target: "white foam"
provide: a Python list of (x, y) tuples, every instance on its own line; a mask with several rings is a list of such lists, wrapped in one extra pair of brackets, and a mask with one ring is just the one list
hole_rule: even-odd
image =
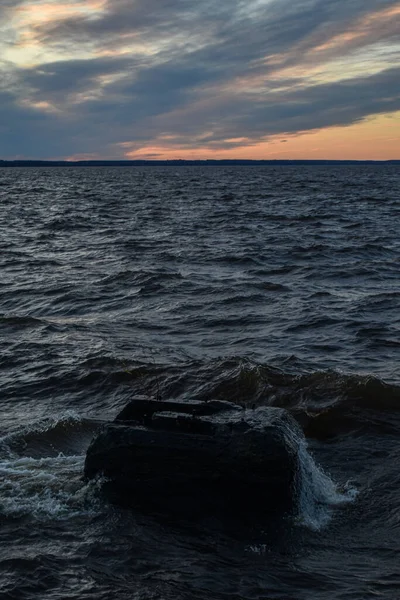
[(299, 501), (299, 519), (301, 523), (313, 530), (319, 530), (328, 524), (331, 520), (334, 513), (333, 508), (335, 507), (353, 502), (357, 495), (357, 490), (347, 483), (341, 491), (338, 486), (321, 467), (316, 464), (313, 458), (308, 451), (306, 439), (300, 441), (299, 453), (301, 477)]
[(261, 555), (268, 554), (271, 550), (268, 545), (264, 543), (259, 543), (261, 544), (253, 544), (246, 547), (245, 550), (246, 552), (250, 552), (254, 554)]
[(57, 457), (36, 459), (28, 457), (0, 460), (0, 513), (7, 516), (18, 517), (28, 515), (40, 520), (49, 518), (58, 519), (63, 519), (85, 514), (97, 514), (100, 509), (100, 502), (96, 496), (98, 482), (85, 482), (82, 478), (84, 456), (66, 456), (61, 455)]
[(348, 483), (340, 490), (338, 486), (324, 470), (315, 461), (308, 449), (307, 442), (302, 432), (288, 427), (286, 431), (288, 436), (297, 445), (299, 462), (298, 493), (298, 523), (316, 531), (320, 530), (330, 522), (334, 513), (334, 507), (354, 502), (358, 492)]
[[(97, 493), (100, 482), (95, 480), (88, 483), (82, 479), (85, 455), (67, 456), (61, 453), (57, 456), (36, 458), (27, 456), (21, 456), (21, 445), (26, 435), (46, 432), (62, 423), (79, 422), (79, 417), (72, 412), (58, 417), (51, 417), (18, 429), (0, 439), (0, 514), (10, 517), (29, 516), (40, 520), (69, 518), (80, 515), (96, 515), (101, 509), (101, 502)], [(18, 442), (19, 453), (15, 451), (15, 442)]]

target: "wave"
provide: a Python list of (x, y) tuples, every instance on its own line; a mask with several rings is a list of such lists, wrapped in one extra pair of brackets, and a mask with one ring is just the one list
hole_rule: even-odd
[(100, 479), (87, 483), (82, 477), (86, 448), (93, 434), (95, 423), (83, 420), (72, 414), (68, 414), (43, 420), (26, 427), (19, 428), (0, 439), (0, 515), (7, 518), (29, 517), (38, 520), (59, 519), (97, 515), (102, 509), (102, 503), (98, 492), (102, 483)]
[[(88, 483), (82, 479), (86, 448), (93, 436), (102, 424), (98, 421), (83, 419), (72, 412), (35, 422), (29, 426), (17, 428), (0, 439), (0, 514), (7, 518), (29, 517), (38, 520), (58, 520), (99, 514), (106, 507), (99, 494), (104, 481), (99, 479)], [(299, 450), (299, 500), (296, 522), (317, 531), (328, 524), (332, 516), (334, 507), (354, 500), (356, 492), (350, 488), (341, 491), (333, 480), (317, 465), (308, 449), (307, 443), (301, 431), (288, 425), (287, 435), (294, 437), (294, 441)]]
[(132, 285), (132, 284), (145, 286), (151, 284), (183, 280), (184, 276), (177, 271), (163, 270), (148, 270), (142, 269), (134, 270), (126, 269), (128, 270), (119, 271), (105, 276), (96, 283), (103, 285), (125, 284)]
[(11, 328), (27, 328), (40, 327), (46, 325), (41, 319), (29, 316), (7, 315), (0, 315), (0, 325), (7, 326)]
[(392, 430), (400, 426), (400, 387), (371, 376), (346, 374), (333, 371), (314, 371), (307, 373), (301, 373), (301, 364), (293, 366), (293, 373), (272, 365), (256, 363), (238, 358), (200, 363), (195, 362), (182, 368), (171, 369), (167, 367), (149, 368), (148, 375), (139, 380), (143, 389), (147, 388), (150, 394), (156, 395), (155, 380), (162, 397), (177, 397), (183, 393), (184, 397), (205, 400), (214, 398), (235, 402), (244, 406), (261, 405), (280, 406), (290, 411), (302, 426), (307, 436), (322, 439), (367, 429)]
[[(81, 385), (115, 389), (120, 403), (126, 404), (128, 391), (130, 397), (143, 394), (168, 399), (178, 398), (182, 401), (218, 399), (232, 401), (244, 406), (261, 405), (284, 407), (295, 417), (308, 438), (327, 440), (339, 436), (358, 435), (366, 431), (387, 431), (398, 434), (400, 426), (400, 387), (370, 376), (345, 374), (333, 371), (313, 371), (295, 357), (282, 359), (280, 366), (258, 363), (238, 357), (234, 358), (204, 361), (185, 361), (174, 365), (158, 364), (148, 361), (129, 363), (110, 357), (98, 357), (82, 364), (87, 374), (77, 383)], [(100, 421), (81, 418), (74, 413), (65, 413), (37, 421), (27, 426), (15, 428), (0, 439), (0, 513), (7, 517), (31, 516), (37, 519), (67, 518), (100, 510), (96, 484), (86, 484), (82, 479), (85, 452), (92, 437), (101, 425)], [(332, 516), (334, 507), (355, 500), (355, 490), (345, 486), (341, 489), (315, 462), (309, 451), (306, 439), (301, 438), (299, 445), (301, 472), (301, 483), (298, 522), (316, 530), (327, 524)], [(121, 407), (113, 396), (115, 415)], [(107, 410), (111, 411), (109, 397)], [(107, 387), (103, 383), (107, 376)]]
[[(86, 450), (92, 438), (103, 423), (99, 421), (80, 418), (76, 413), (69, 412), (64, 414), (43, 419), (24, 427), (18, 427), (0, 439), (0, 514), (7, 518), (17, 518), (28, 517), (37, 520), (59, 520), (95, 516), (104, 510), (105, 506), (100, 493), (103, 483), (100, 479), (90, 482), (82, 479)], [(316, 531), (326, 526), (332, 518), (334, 507), (352, 502), (357, 492), (349, 487), (340, 490), (336, 483), (317, 464), (309, 451), (307, 442), (301, 431), (288, 425), (287, 435), (294, 437), (295, 444), (298, 448), (300, 471), (298, 480), (299, 490), (298, 508), (295, 518), (297, 523)], [(240, 371), (243, 377), (243, 366)]]
[[(87, 359), (69, 369), (56, 373), (49, 367), (42, 371), (40, 381), (29, 381), (24, 389), (26, 394), (37, 395), (45, 390), (47, 394), (63, 392), (73, 393), (80, 408), (102, 417), (101, 410), (107, 411), (107, 417), (113, 410), (118, 411), (128, 399), (136, 395), (185, 400), (203, 400), (217, 399), (231, 401), (245, 406), (262, 405), (283, 407), (290, 411), (303, 427), (307, 436), (321, 439), (373, 429), (392, 431), (400, 426), (400, 386), (369, 375), (347, 374), (331, 370), (316, 371), (313, 364), (303, 362), (295, 357), (278, 357), (271, 363), (262, 363), (239, 357), (199, 360), (182, 357), (181, 363), (172, 356), (170, 362), (155, 360), (150, 348), (142, 352), (143, 358), (139, 360), (102, 355)], [(10, 389), (3, 387), (3, 398), (15, 392), (10, 383)], [(224, 320), (226, 327), (232, 326), (232, 319), (228, 318)], [(69, 452), (65, 446), (62, 452)], [(253, 322), (257, 322), (256, 314)]]
[(285, 291), (283, 292), (291, 291), (291, 288), (289, 286), (278, 283), (271, 282), (267, 281), (262, 281), (258, 282), (252, 282), (250, 286), (255, 287), (265, 291), (278, 291), (276, 292)]
[(43, 224), (43, 228), (51, 232), (55, 231), (66, 232), (77, 230), (89, 230), (93, 228), (93, 224), (91, 222), (90, 217), (81, 214), (77, 215), (73, 214), (68, 216), (62, 216), (50, 219)]
[(35, 458), (57, 456), (61, 453), (66, 456), (71, 455), (79, 455), (84, 453), (93, 436), (103, 422), (81, 418), (75, 413), (70, 411), (62, 415), (46, 418), (32, 424), (19, 428), (0, 439), (0, 449), (5, 449), (18, 456), (29, 456)]
[(300, 362), (296, 357), (276, 359), (273, 364), (260, 363), (239, 357), (215, 359), (206, 361), (184, 360), (180, 363), (155, 363), (149, 353), (148, 359), (141, 361), (125, 361), (110, 357), (99, 357), (82, 363), (76, 386), (94, 387), (97, 391), (100, 385), (104, 393), (114, 389), (114, 405), (116, 397), (125, 403), (128, 390), (130, 397), (137, 395), (185, 400), (193, 399), (205, 401), (212, 399), (228, 400), (244, 406), (261, 405), (279, 406), (288, 409), (304, 428), (306, 435), (323, 439), (343, 433), (350, 433), (360, 429), (380, 427), (391, 429), (397, 427), (400, 416), (400, 387), (369, 375), (347, 374), (332, 370), (313, 371), (312, 365)]

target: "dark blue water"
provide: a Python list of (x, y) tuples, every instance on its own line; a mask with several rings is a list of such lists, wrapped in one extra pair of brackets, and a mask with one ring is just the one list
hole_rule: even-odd
[[(400, 597), (400, 481), (399, 477), (400, 379), (400, 174), (397, 166), (361, 166), (0, 169), (0, 541), (0, 594), (1, 598), (236, 599), (352, 599)], [(184, 400), (219, 398), (247, 405), (260, 404), (286, 407), (301, 424), (309, 444), (301, 454), (308, 480), (297, 519), (286, 519), (275, 529), (245, 528), (240, 521), (230, 530), (212, 522), (208, 526), (147, 516), (110, 505), (101, 494), (101, 482), (85, 483), (82, 478), (85, 451), (101, 420), (112, 419), (135, 393)]]

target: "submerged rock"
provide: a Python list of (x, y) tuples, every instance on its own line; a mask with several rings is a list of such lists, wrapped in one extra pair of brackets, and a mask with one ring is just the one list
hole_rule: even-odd
[(299, 427), (283, 408), (261, 407), (250, 410), (227, 402), (217, 401), (184, 403), (137, 398), (129, 403), (111, 424), (107, 424), (94, 439), (88, 448), (85, 465), (85, 476), (89, 479), (102, 474), (108, 479), (107, 489), (117, 501), (130, 505), (137, 505), (193, 515), (227, 513), (242, 511), (265, 512), (291, 510), (296, 502), (299, 475), (298, 454)]

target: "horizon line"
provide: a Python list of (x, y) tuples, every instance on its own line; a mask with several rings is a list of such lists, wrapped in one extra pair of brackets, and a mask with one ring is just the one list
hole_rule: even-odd
[(31, 166), (63, 166), (67, 167), (82, 166), (181, 166), (212, 165), (219, 166), (230, 165), (234, 166), (280, 164), (285, 165), (316, 164), (314, 165), (357, 164), (400, 164), (400, 159), (386, 159), (382, 160), (376, 159), (132, 159), (93, 159), (77, 160), (57, 159), (53, 160), (43, 159), (0, 159), (0, 167)]

